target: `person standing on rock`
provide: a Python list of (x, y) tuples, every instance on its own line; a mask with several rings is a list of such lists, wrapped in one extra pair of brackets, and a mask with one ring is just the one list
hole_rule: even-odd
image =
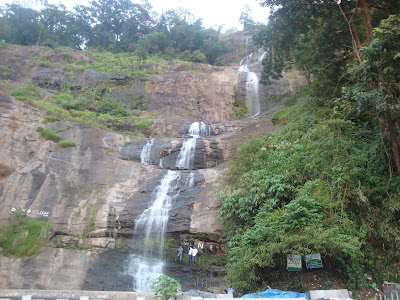
[(196, 258), (198, 251), (196, 247), (194, 247), (192, 251), (192, 254), (193, 264), (196, 265)]
[(193, 250), (192, 246), (189, 246), (188, 254), (189, 262), (189, 266), (192, 262), (192, 254)]
[(181, 244), (178, 248), (178, 252), (177, 257), (178, 257), (180, 262), (182, 262), (183, 250), (184, 250), (182, 245)]

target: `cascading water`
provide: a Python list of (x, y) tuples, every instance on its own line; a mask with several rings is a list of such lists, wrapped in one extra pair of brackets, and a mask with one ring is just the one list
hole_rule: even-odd
[[(246, 82), (246, 89), (247, 107), (248, 105), (250, 115), (252, 118), (260, 114), (261, 111), (259, 95), (259, 80), (256, 74), (250, 70), (253, 62), (261, 62), (267, 53), (261, 48), (257, 52), (251, 53), (244, 58), (240, 63), (238, 71), (247, 73)], [(247, 46), (248, 40), (246, 40), (246, 50)]]
[[(134, 248), (137, 252), (131, 255), (130, 263), (128, 273), (134, 277), (134, 288), (136, 291), (145, 292), (151, 291), (151, 286), (155, 279), (163, 273), (164, 262), (163, 261), (163, 246), (169, 217), (168, 214), (172, 206), (174, 199), (179, 196), (180, 190), (179, 184), (181, 177), (181, 172), (169, 170), (161, 181), (159, 186), (153, 192), (153, 201), (149, 207), (139, 216), (135, 219), (134, 238), (135, 243)], [(194, 153), (197, 139), (211, 134), (211, 128), (203, 122), (195, 122), (190, 125), (188, 133), (190, 137), (183, 142), (182, 148), (177, 160), (176, 167), (183, 169), (188, 169), (193, 168)], [(141, 151), (141, 162), (145, 165), (151, 164), (150, 154), (154, 139), (150, 139)], [(186, 179), (184, 186), (186, 188), (194, 186), (194, 173), (191, 172)], [(162, 167), (162, 158), (160, 161), (160, 167)]]
[(148, 165), (152, 164), (151, 157), (151, 149), (154, 143), (154, 138), (151, 138), (146, 144), (143, 148), (140, 155), (142, 165)]
[(130, 270), (137, 270), (133, 275), (134, 279), (135, 290), (143, 292), (151, 291), (151, 285), (157, 277), (163, 273), (163, 268), (164, 264), (162, 258), (163, 245), (168, 221), (168, 213), (172, 206), (172, 202), (179, 194), (180, 190), (178, 184), (181, 174), (180, 172), (169, 170), (161, 181), (159, 186), (153, 191), (154, 200), (150, 206), (135, 220), (134, 237), (135, 242), (140, 245), (142, 254), (134, 255), (131, 260)]
[(176, 166), (179, 169), (193, 169), (193, 164), (196, 145), (197, 139), (205, 136), (209, 136), (211, 131), (210, 126), (205, 124), (204, 122), (195, 122), (190, 125), (189, 130), (189, 137), (184, 140), (180, 153), (177, 159)]

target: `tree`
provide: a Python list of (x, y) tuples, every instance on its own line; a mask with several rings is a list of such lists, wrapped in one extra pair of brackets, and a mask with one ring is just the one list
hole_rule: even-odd
[(252, 15), (252, 11), (250, 7), (251, 6), (246, 5), (244, 7), (243, 5), (242, 11), (239, 18), (239, 22), (243, 25), (243, 31), (247, 31), (253, 28), (254, 26), (254, 22), (251, 15)]
[[(400, 157), (399, 148), (400, 134), (398, 130), (400, 115), (400, 88), (398, 84), (400, 80), (400, 16), (392, 15), (387, 19), (382, 21), (381, 26), (374, 30), (375, 38), (369, 46), (361, 48), (361, 51), (363, 60), (361, 64), (354, 67), (350, 70), (354, 84), (346, 92), (347, 97), (354, 100), (358, 103), (360, 109), (370, 109), (374, 108), (376, 114), (383, 145), (388, 156), (390, 170), (395, 165), (398, 174), (400, 174)], [(391, 149), (391, 154), (389, 154), (389, 149)]]
[(80, 48), (80, 45), (83, 43), (81, 30), (77, 25), (75, 16), (71, 12), (66, 9), (65, 5), (61, 4), (57, 5), (51, 5), (46, 3), (44, 8), (40, 12), (40, 23), (43, 29), (41, 39), (41, 43), (48, 41), (50, 43), (54, 43), (59, 45), (68, 46), (76, 48)]
[(13, 43), (23, 45), (33, 45), (37, 43), (39, 39), (40, 35), (41, 29), (39, 22), (39, 13), (34, 10), (29, 8), (25, 8), (18, 4), (14, 3), (12, 4), (6, 4), (3, 14), (2, 18), (8, 28), (11, 31), (7, 33), (5, 32), (3, 33), (6, 38), (4, 41), (8, 43)]
[(87, 16), (90, 24), (93, 28), (87, 44), (90, 47), (100, 47), (104, 49), (119, 49), (121, 44), (123, 44), (125, 49), (128, 47), (131, 42), (136, 42), (139, 37), (136, 33), (147, 31), (151, 23), (151, 19), (149, 13), (143, 6), (134, 3), (129, 0), (92, 0), (89, 7), (85, 8), (80, 8), (81, 12)]

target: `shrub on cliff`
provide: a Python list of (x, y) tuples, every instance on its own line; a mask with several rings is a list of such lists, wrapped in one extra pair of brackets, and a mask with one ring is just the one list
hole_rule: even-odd
[(43, 247), (48, 244), (51, 227), (49, 222), (41, 220), (28, 219), (24, 212), (16, 211), (10, 223), (7, 225), (0, 227), (0, 246), (4, 255), (9, 256), (21, 257), (24, 256), (31, 256), (39, 254), (43, 251)]
[(64, 140), (62, 142), (61, 140), (58, 144), (58, 147), (61, 148), (75, 147), (76, 145), (76, 143), (72, 141)]
[(111, 101), (105, 101), (102, 105), (98, 107), (97, 112), (97, 113), (102, 114), (108, 114), (112, 116), (123, 117), (129, 117), (133, 115), (127, 110), (123, 104)]
[(38, 127), (37, 126), (36, 131), (40, 133), (41, 137), (45, 138), (46, 139), (54, 141), (58, 141), (61, 137), (60, 135), (50, 130), (45, 129), (42, 127)]

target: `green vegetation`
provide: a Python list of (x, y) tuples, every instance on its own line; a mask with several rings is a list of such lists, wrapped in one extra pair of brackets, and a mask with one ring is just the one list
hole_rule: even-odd
[(286, 108), (284, 109), (282, 109), (274, 113), (271, 118), (272, 121), (275, 125), (280, 124), (286, 124), (288, 116), (288, 109)]
[[(341, 1), (340, 5), (324, 1), (313, 2), (307, 7), (298, 1), (262, 0), (268, 6), (280, 5), (272, 14), (268, 26), (260, 28), (255, 37), (269, 51), (264, 62), (263, 78), (266, 83), (272, 78), (279, 78), (285, 68), (298, 67), (308, 80), (308, 86), (287, 102), (289, 106), (273, 115), (274, 122), (287, 124), (272, 134), (253, 139), (241, 146), (230, 166), (225, 188), (219, 192), (224, 201), (218, 215), (225, 228), (225, 237), (228, 248), (228, 280), (239, 291), (254, 291), (277, 278), (283, 278), (286, 273), (286, 254), (298, 254), (321, 253), (327, 272), (339, 272), (351, 290), (366, 288), (369, 276), (379, 283), (392, 279), (398, 274), (400, 254), (399, 227), (400, 197), (399, 109), (400, 81), (399, 57), (400, 49), (400, 27), (399, 6), (390, 1), (377, 10), (370, 10), (366, 0), (359, 3), (365, 10), (355, 10), (356, 1)], [(346, 17), (346, 8), (367, 21), (372, 15), (372, 22), (356, 23), (349, 34), (349, 23), (352, 19)], [(289, 284), (297, 288), (303, 288), (300, 280)], [(384, 15), (391, 12), (398, 13), (380, 21)], [(361, 45), (354, 38), (357, 31)], [(375, 29), (369, 28), (372, 23)]]
[(182, 286), (174, 279), (168, 276), (164, 275), (160, 275), (154, 282), (151, 286), (154, 290), (155, 295), (154, 299), (160, 298), (161, 300), (176, 299), (176, 295)]
[(99, 114), (103, 114), (106, 115), (106, 114), (117, 117), (129, 117), (133, 115), (127, 110), (123, 104), (115, 102), (108, 100), (103, 103), (98, 107), (96, 112)]
[[(115, 0), (111, 6), (109, 2), (94, 0), (87, 6), (81, 6), (78, 10), (68, 11), (62, 4), (54, 5), (44, 2), (44, 8), (39, 11), (11, 2), (3, 7), (0, 17), (0, 40), (10, 44), (27, 45), (38, 45), (48, 47), (57, 51), (37, 58), (38, 64), (60, 63), (64, 65), (73, 63), (86, 64), (83, 60), (79, 61), (72, 55), (64, 50), (63, 46), (81, 49), (83, 42), (97, 60), (93, 64), (93, 69), (103, 72), (120, 71), (136, 76), (147, 76), (141, 68), (150, 57), (154, 62), (155, 58), (166, 60), (180, 59), (195, 62), (203, 62), (216, 65), (224, 64), (222, 55), (229, 50), (227, 43), (219, 39), (221, 27), (217, 30), (212, 28), (207, 29), (202, 25), (202, 20), (197, 18), (189, 11), (182, 9), (168, 10), (155, 19), (156, 12), (148, 4), (142, 5), (135, 4), (130, 0)], [(100, 54), (98, 50), (120, 54), (111, 61), (99, 58), (108, 54)], [(73, 79), (75, 70), (68, 70), (68, 76)], [(157, 73), (158, 67), (154, 66), (153, 70)], [(0, 47), (4, 47), (5, 43), (1, 42)]]
[(63, 140), (58, 143), (58, 147), (62, 148), (75, 147), (76, 145), (76, 143), (72, 141), (64, 140)]
[[(22, 87), (16, 89), (11, 93), (16, 99), (29, 101), (53, 115), (51, 116), (46, 116), (43, 122), (44, 124), (62, 120), (57, 116), (60, 116), (91, 125), (103, 129), (113, 130), (124, 134), (143, 137), (149, 136), (151, 133), (150, 127), (153, 123), (153, 121), (142, 119), (151, 119), (157, 117), (153, 115), (149, 115), (135, 116), (122, 104), (109, 99), (104, 101), (102, 94), (104, 87), (100, 86), (93, 89), (89, 86), (83, 87), (75, 97), (72, 93), (73, 88), (65, 87), (62, 93), (48, 97), (42, 98), (39, 89), (36, 85), (30, 83)], [(44, 138), (57, 141), (61, 137), (56, 133), (39, 127), (38, 130)]]
[(2, 178), (6, 177), (10, 175), (14, 172), (14, 169), (11, 167), (2, 163), (0, 163), (0, 178)]
[(234, 113), (235, 114), (231, 115), (231, 119), (236, 120), (244, 117), (247, 116), (248, 113), (246, 104), (245, 99), (240, 99), (242, 98), (237, 97), (233, 106)]
[(39, 127), (36, 128), (36, 131), (40, 133), (41, 137), (45, 138), (46, 139), (54, 141), (58, 141), (61, 137), (59, 134), (53, 131), (45, 129), (45, 128), (39, 126)]
[(29, 83), (24, 86), (19, 88), (16, 88), (11, 94), (12, 97), (13, 95), (16, 99), (20, 100), (31, 101), (35, 101), (40, 99), (40, 92), (39, 88), (35, 85), (31, 83)]
[(14, 257), (31, 256), (36, 255), (42, 252), (44, 246), (46, 246), (49, 240), (49, 234), (51, 227), (50, 222), (28, 219), (23, 213), (16, 211), (11, 221), (8, 225), (0, 227), (0, 244), (3, 254), (7, 256), (16, 256)]
[(116, 240), (116, 247), (117, 249), (121, 249), (123, 245), (124, 238), (122, 237), (118, 237)]
[(95, 223), (97, 210), (98, 210), (95, 205), (93, 205), (91, 211), (90, 218), (89, 216), (89, 221), (85, 230), (82, 235), (84, 237), (92, 237), (92, 233), (91, 232), (95, 230)]
[(0, 73), (9, 73), (9, 74), (14, 72), (12, 66), (8, 65), (7, 66), (3, 65), (0, 65)]
[(54, 122), (61, 121), (61, 119), (59, 117), (55, 116), (46, 116), (42, 122), (44, 124), (52, 123)]

